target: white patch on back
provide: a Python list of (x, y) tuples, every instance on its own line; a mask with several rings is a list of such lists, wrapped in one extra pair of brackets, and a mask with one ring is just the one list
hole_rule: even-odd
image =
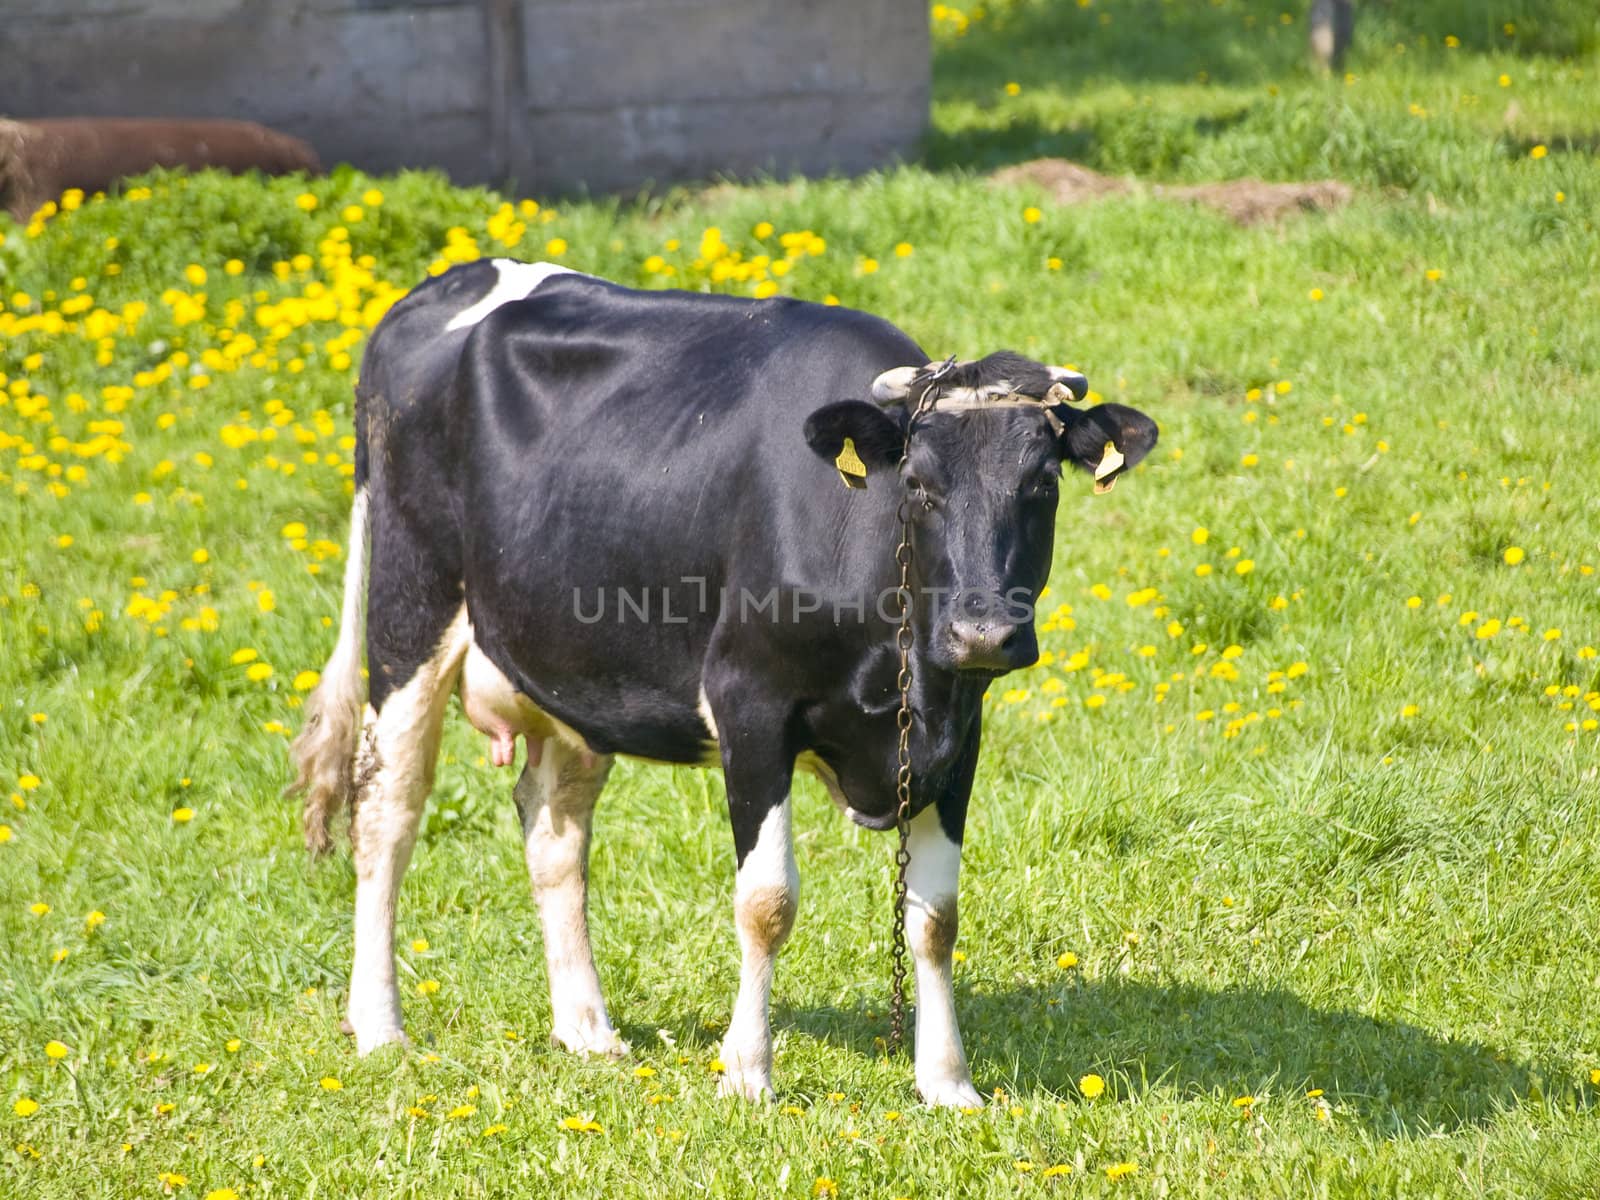
[(582, 274), (567, 267), (546, 262), (526, 263), (510, 259), (493, 259), (493, 264), (498, 273), (497, 281), (488, 293), (470, 307), (457, 314), (444, 328), (447, 333), (471, 327), (482, 320), (501, 305), (527, 297), (550, 277), (563, 274)]

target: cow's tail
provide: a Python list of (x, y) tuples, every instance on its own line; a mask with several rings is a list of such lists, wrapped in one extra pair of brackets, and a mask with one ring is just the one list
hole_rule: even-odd
[(303, 725), (290, 750), (297, 776), (285, 794), (303, 794), (303, 827), (307, 846), (313, 857), (325, 853), (331, 845), (331, 826), (337, 814), (351, 805), (354, 788), (353, 766), (366, 698), (366, 685), (362, 673), (362, 644), (364, 640), (366, 575), (369, 540), (368, 496), (366, 486), (359, 487), (354, 500), (344, 576), (341, 620), (337, 642), (317, 685), (305, 703)]

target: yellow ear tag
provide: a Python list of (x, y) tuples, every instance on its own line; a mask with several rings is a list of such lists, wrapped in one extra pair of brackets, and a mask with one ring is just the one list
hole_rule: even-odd
[(1109, 492), (1115, 485), (1114, 473), (1125, 464), (1125, 458), (1112, 441), (1108, 441), (1105, 445), (1102, 457), (1094, 472), (1094, 491), (1097, 495)]
[(835, 466), (847, 487), (856, 488), (864, 488), (867, 475), (867, 467), (858, 455), (852, 438), (846, 437), (841, 450), (835, 460)]

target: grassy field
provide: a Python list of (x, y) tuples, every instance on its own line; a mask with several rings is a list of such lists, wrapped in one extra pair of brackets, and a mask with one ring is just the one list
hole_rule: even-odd
[[(167, 178), (0, 232), (0, 1196), (1028, 1196), (1600, 1196), (1600, 510), (1600, 234), (1600, 30), (1586, 2), (1368, 5), (1347, 78), (1319, 79), (1304, 67), (1302, 12), (1255, 0), (1095, 0), (938, 13), (934, 128), (924, 163), (859, 180), (757, 184), (534, 208), (418, 175), (268, 182)], [(367, 328), (428, 268), (482, 253), (551, 258), (628, 283), (836, 299), (892, 318), (938, 356), (1008, 347), (1085, 369), (1100, 396), (1136, 404), (1163, 425), (1157, 452), (1108, 498), (1065, 488), (1042, 663), (995, 686), (965, 856), (958, 1006), (984, 1110), (930, 1113), (914, 1103), (909, 1060), (884, 1058), (890, 841), (846, 825), (810, 781), (797, 785), (801, 913), (775, 984), (776, 1104), (717, 1100), (712, 1061), (736, 988), (731, 846), (717, 773), (622, 764), (598, 812), (591, 906), (601, 975), (632, 1059), (580, 1062), (545, 1047), (549, 1003), (509, 786), (458, 716), (401, 905), (402, 983), (414, 1048), (358, 1060), (338, 1030), (350, 950), (349, 856), (308, 866), (283, 788), (300, 701), (332, 645), (348, 501), (352, 366)], [(1342, 178), (1357, 190), (1349, 208), (1256, 230), (1141, 192), (1075, 208), (987, 184), (978, 171), (1042, 154), (1157, 180)]]

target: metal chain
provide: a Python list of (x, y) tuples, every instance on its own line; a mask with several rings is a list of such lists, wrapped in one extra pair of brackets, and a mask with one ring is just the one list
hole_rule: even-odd
[(893, 898), (891, 1024), (888, 1046), (890, 1055), (900, 1052), (904, 1036), (905, 1002), (904, 994), (906, 940), (905, 925), (912, 769), (909, 741), (912, 722), (910, 653), (912, 646), (910, 575), (912, 556), (909, 507), (911, 499), (902, 497), (899, 507), (901, 538), (894, 557), (900, 566), (899, 621), (895, 640), (899, 658), (898, 685), (901, 699), (896, 719), (898, 734), (896, 792), (897, 799), (896, 824), (898, 840)]
[[(906, 936), (905, 929), (912, 774), (910, 736), (913, 723), (911, 653), (913, 647), (911, 573), (913, 558), (910, 508), (912, 497), (902, 496), (897, 513), (901, 536), (894, 555), (900, 570), (898, 624), (895, 639), (899, 662), (897, 681), (900, 697), (897, 719), (896, 827), (898, 842), (895, 858), (896, 870), (893, 891), (892, 964), (890, 1034), (887, 1045), (889, 1055), (897, 1054), (903, 1046), (905, 1017)], [(932, 409), (938, 398), (938, 382), (955, 366), (953, 355), (932, 373), (906, 425), (903, 457), (909, 454), (911, 429), (916, 417)]]

